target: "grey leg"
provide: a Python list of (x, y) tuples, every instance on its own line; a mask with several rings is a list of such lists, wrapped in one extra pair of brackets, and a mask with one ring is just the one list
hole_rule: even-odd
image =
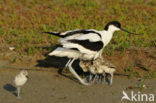
[(93, 74), (90, 73), (89, 78), (89, 82), (91, 82), (93, 78)]
[(21, 98), (20, 95), (20, 87), (17, 87), (17, 98), (20, 99)]
[(97, 75), (96, 82), (98, 84), (100, 84), (100, 81), (101, 77), (98, 73)]
[(113, 79), (113, 73), (109, 74), (111, 75), (110, 80), (109, 86), (110, 85), (112, 85)]
[(88, 82), (89, 80), (89, 75), (85, 76), (84, 80)]
[(99, 84), (100, 84), (100, 80), (101, 76), (98, 74), (97, 73), (96, 83)]
[(106, 74), (103, 74), (103, 77), (102, 84), (104, 84), (106, 80)]
[(67, 69), (67, 67), (69, 64), (71, 60), (72, 59), (69, 59), (65, 66)]
[(72, 59), (68, 66), (71, 73), (84, 85), (90, 85), (90, 84), (85, 82), (85, 79), (82, 79), (75, 71), (72, 67), (72, 63), (76, 60), (74, 59)]
[(91, 74), (88, 74), (85, 78), (85, 79), (88, 83), (92, 83), (93, 77), (94, 77), (93, 74), (89, 73)]
[(93, 83), (95, 83), (96, 79), (97, 81), (98, 75), (97, 74), (94, 76)]
[(99, 84), (101, 84), (103, 80), (104, 76), (101, 74), (99, 74), (99, 77), (96, 82)]
[(86, 79), (89, 83), (92, 82), (93, 76), (92, 72), (91, 74), (90, 72), (86, 77)]

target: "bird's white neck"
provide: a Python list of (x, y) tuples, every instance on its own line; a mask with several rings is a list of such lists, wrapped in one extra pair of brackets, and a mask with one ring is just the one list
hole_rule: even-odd
[(102, 41), (104, 42), (104, 46), (105, 46), (109, 43), (112, 38), (114, 31), (103, 31), (102, 36)]

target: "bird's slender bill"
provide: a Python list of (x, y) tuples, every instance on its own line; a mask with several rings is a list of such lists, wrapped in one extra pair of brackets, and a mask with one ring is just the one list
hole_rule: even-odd
[(122, 28), (119, 29), (123, 31), (124, 31), (130, 34), (140, 35), (142, 34), (138, 34), (130, 32)]

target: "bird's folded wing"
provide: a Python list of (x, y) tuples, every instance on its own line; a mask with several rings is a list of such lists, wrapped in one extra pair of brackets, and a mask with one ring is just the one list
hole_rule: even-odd
[(75, 34), (81, 33), (82, 31), (82, 29), (77, 29), (73, 30), (62, 32), (59, 34), (65, 37), (71, 36)]
[(78, 29), (69, 31), (63, 32), (42, 32), (45, 33), (57, 36), (63, 38), (71, 36), (81, 32), (83, 30)]
[(103, 48), (103, 42), (101, 41), (90, 41), (89, 39), (83, 40), (71, 39), (73, 40), (70, 40), (67, 42), (63, 44), (62, 44), (64, 48), (68, 48), (73, 49), (73, 48), (78, 50), (82, 53), (90, 54), (98, 52)]
[(60, 33), (60, 35), (65, 36), (63, 37), (67, 37), (79, 34), (91, 34), (89, 33), (99, 34), (98, 31), (97, 31), (93, 29), (77, 29), (73, 30)]
[(61, 33), (59, 34), (65, 37), (61, 39), (60, 41), (61, 43), (61, 40), (63, 41), (71, 39), (81, 39), (79, 40), (84, 39), (82, 40), (87, 39), (92, 39), (96, 40), (101, 38), (100, 32), (99, 34), (98, 31), (97, 31), (93, 29), (86, 30), (84, 29), (75, 29), (77, 30), (62, 32), (64, 33)]
[(96, 41), (101, 41), (101, 39), (102, 39), (100, 34), (98, 32), (94, 33), (96, 31), (88, 31), (87, 34), (80, 33), (70, 36), (63, 38), (60, 39), (59, 42), (62, 43), (68, 42), (68, 40), (73, 40), (71, 39), (78, 40), (83, 40)]

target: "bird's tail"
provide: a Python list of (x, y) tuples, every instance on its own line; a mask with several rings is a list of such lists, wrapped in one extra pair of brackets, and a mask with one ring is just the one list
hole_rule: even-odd
[(55, 56), (62, 57), (66, 57), (73, 58), (73, 57), (77, 58), (79, 56), (79, 52), (77, 51), (72, 50), (65, 48), (60, 47), (56, 48), (56, 49), (47, 55), (51, 56)]
[(58, 32), (43, 32), (41, 33), (45, 33), (53, 35), (60, 37), (62, 37), (63, 39), (64, 35), (59, 35), (62, 33)]

